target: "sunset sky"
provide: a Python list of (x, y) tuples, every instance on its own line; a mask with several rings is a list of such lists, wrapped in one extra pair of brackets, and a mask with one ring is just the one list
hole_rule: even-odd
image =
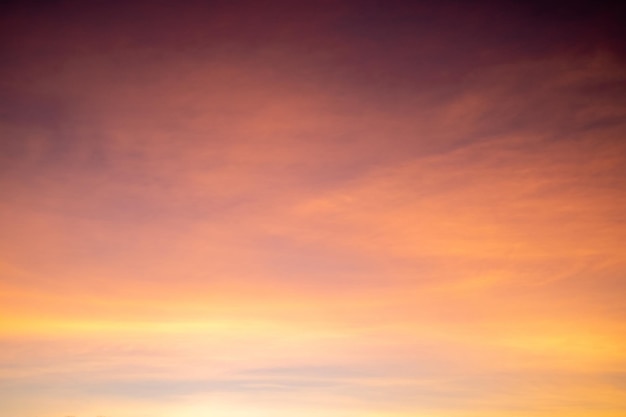
[(15, 417), (616, 417), (626, 415), (626, 37), (624, 8), (606, 3), (483, 1), (78, 1), (7, 1), (0, 11), (0, 416)]

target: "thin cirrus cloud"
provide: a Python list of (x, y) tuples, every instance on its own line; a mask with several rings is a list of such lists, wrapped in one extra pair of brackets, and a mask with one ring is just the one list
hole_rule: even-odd
[(295, 415), (364, 416), (616, 416), (624, 411), (624, 231), (624, 55), (610, 7), (577, 5), (566, 10), (548, 5), (421, 5), (313, 2), (299, 9), (278, 1), (259, 6), (245, 2), (201, 4), (194, 1), (181, 5), (139, 3), (107, 6), (60, 2), (56, 5), (11, 6), (3, 18), (3, 44), (0, 179), (0, 300), (0, 381), (3, 412), (20, 415), (203, 416)]

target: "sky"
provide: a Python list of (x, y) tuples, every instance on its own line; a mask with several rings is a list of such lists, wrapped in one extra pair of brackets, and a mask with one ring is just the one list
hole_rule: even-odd
[(578, 417), (626, 416), (626, 40), (624, 8), (608, 2), (420, 1), (23, 1), (5, 2), (0, 13), (0, 414), (12, 417)]

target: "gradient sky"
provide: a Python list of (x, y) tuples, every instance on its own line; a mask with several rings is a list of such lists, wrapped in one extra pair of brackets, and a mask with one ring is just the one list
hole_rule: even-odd
[(606, 3), (539, 2), (257, 1), (154, 1), (17, 1), (5, 3), (0, 16), (0, 414), (9, 417), (579, 417), (626, 416), (626, 36), (624, 10)]

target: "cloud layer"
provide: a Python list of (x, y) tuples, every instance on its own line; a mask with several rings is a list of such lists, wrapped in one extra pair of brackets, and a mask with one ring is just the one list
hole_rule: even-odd
[(620, 10), (605, 6), (454, 4), (312, 2), (300, 7), (285, 3), (191, 2), (180, 5), (144, 3), (102, 5), (73, 2), (9, 7), (3, 18), (0, 133), (0, 394), (3, 413), (23, 416), (106, 415), (117, 417), (315, 415), (342, 416), (616, 416), (625, 411), (626, 333), (624, 304), (626, 180), (624, 47), (618, 35)]

